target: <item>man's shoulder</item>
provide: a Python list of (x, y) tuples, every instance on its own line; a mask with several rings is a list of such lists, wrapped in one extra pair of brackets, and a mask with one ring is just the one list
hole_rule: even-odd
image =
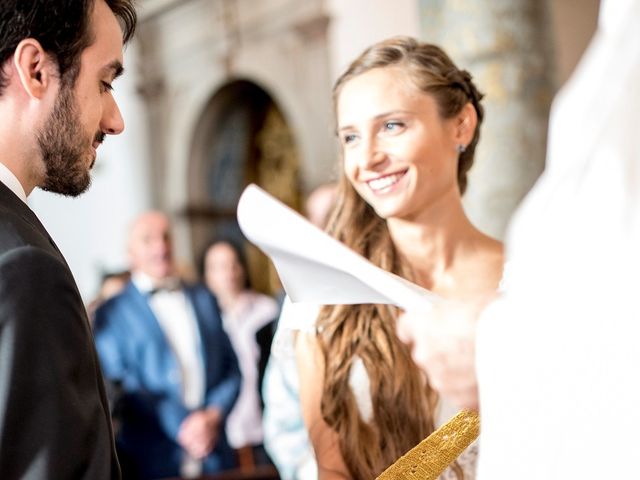
[(0, 248), (0, 272), (5, 280), (10, 277), (27, 277), (32, 280), (44, 281), (53, 278), (68, 277), (72, 279), (69, 269), (60, 258), (52, 254), (48, 251), (33, 245), (22, 243), (15, 246)]
[(187, 295), (193, 299), (198, 302), (200, 301), (211, 302), (217, 307), (217, 301), (214, 296), (204, 284), (200, 283), (183, 283), (183, 290)]
[(8, 320), (12, 318), (22, 318), (22, 322), (37, 321), (43, 315), (53, 318), (61, 312), (72, 312), (79, 317), (83, 317), (83, 306), (72, 275), (68, 268), (61, 259), (40, 248), (29, 245), (25, 245), (0, 252), (0, 303), (5, 312), (14, 312), (13, 316), (8, 314), (0, 320)]
[(9, 208), (5, 205), (0, 205), (0, 254), (4, 253), (13, 249), (28, 245), (40, 247), (46, 250), (50, 250), (51, 246), (48, 238), (45, 233), (28, 221), (17, 212)]
[(56, 301), (57, 305), (70, 300), (74, 302), (81, 302), (73, 276), (68, 267), (61, 258), (41, 248), (30, 245), (22, 245), (12, 248), (0, 250), (0, 302), (27, 302), (36, 304)]
[(133, 303), (132, 293), (131, 289), (136, 289), (131, 282), (129, 282), (122, 291), (104, 302), (104, 303), (97, 308), (96, 314), (105, 315), (113, 315), (122, 310), (130, 307)]
[(221, 324), (221, 315), (219, 306), (216, 298), (215, 297), (206, 286), (200, 283), (194, 283), (192, 284), (184, 284), (184, 290), (194, 307), (197, 316), (206, 321), (213, 321), (217, 324)]
[(188, 282), (184, 281), (186, 282), (182, 282), (183, 289), (186, 291), (200, 294), (202, 293), (211, 295), (210, 291), (208, 289), (203, 283), (197, 282)]
[(133, 342), (146, 341), (151, 340), (149, 336), (150, 319), (156, 317), (147, 303), (147, 299), (139, 292), (133, 283), (129, 282), (121, 292), (107, 300), (98, 307), (94, 314), (94, 331), (97, 337), (108, 331), (112, 334), (116, 334), (127, 338)]

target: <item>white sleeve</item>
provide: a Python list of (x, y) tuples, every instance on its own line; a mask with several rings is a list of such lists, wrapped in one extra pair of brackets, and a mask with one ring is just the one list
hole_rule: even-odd
[(304, 303), (293, 303), (287, 295), (284, 300), (276, 332), (274, 338), (272, 348), (272, 354), (276, 356), (294, 356), (293, 333), (299, 331), (310, 333), (316, 332), (316, 323), (320, 307), (319, 305)]

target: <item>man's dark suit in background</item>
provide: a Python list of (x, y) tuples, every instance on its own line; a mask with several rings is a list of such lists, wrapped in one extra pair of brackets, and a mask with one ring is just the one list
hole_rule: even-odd
[(132, 279), (124, 291), (98, 308), (95, 315), (95, 336), (105, 378), (121, 386), (119, 430), (117, 434), (118, 453), (125, 461), (123, 472), (127, 478), (151, 479), (181, 476), (191, 478), (232, 468), (236, 462), (225, 436), (225, 420), (237, 398), (241, 382), (241, 376), (235, 353), (223, 328), (217, 301), (203, 285), (188, 286), (179, 280), (173, 256), (170, 218), (161, 212), (151, 211), (142, 214), (133, 222), (129, 236), (128, 249)]
[[(139, 291), (133, 283), (129, 283), (123, 292), (107, 302), (97, 310), (95, 324), (97, 345), (106, 379), (120, 382), (122, 390), (120, 402), (121, 427), (117, 437), (119, 454), (125, 457), (137, 470), (135, 477), (146, 478), (179, 476), (184, 451), (176, 440), (182, 423), (191, 412), (183, 403), (180, 366), (168, 341), (147, 301), (147, 296)], [(228, 338), (224, 332), (216, 301), (204, 286), (185, 286), (183, 290), (187, 300), (192, 307), (197, 326), (205, 378), (203, 408), (215, 406), (226, 416), (234, 405), (240, 387), (241, 377), (236, 358)], [(204, 458), (202, 471), (207, 474), (235, 467), (234, 451), (229, 447), (222, 427), (214, 450)]]

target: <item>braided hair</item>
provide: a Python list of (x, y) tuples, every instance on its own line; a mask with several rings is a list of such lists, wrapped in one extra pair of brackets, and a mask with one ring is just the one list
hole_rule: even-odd
[(403, 68), (418, 89), (430, 95), (435, 99), (442, 119), (449, 119), (458, 114), (467, 103), (472, 103), (477, 115), (477, 124), (472, 141), (460, 155), (458, 166), (458, 182), (461, 194), (465, 192), (467, 184), (467, 174), (472, 165), (480, 133), (480, 127), (484, 117), (484, 110), (480, 102), (484, 96), (476, 87), (469, 72), (458, 68), (441, 48), (433, 44), (421, 43), (411, 37), (398, 36), (375, 44), (363, 52), (336, 81), (333, 91), (334, 111), (337, 111), (336, 105), (343, 86), (351, 79), (373, 69), (395, 66)]

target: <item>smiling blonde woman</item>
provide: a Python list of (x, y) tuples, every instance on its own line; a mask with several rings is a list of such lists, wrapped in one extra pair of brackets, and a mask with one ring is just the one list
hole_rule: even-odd
[[(379, 266), (411, 280), (449, 300), (479, 300), (495, 293), (502, 275), (503, 257), (502, 245), (473, 226), (463, 211), (461, 196), (465, 191), (483, 117), (481, 97), (468, 72), (458, 69), (440, 48), (405, 37), (396, 37), (369, 47), (341, 76), (333, 89), (338, 134), (342, 152), (342, 169), (337, 204), (327, 227), (332, 235)], [(314, 318), (314, 329), (296, 335), (296, 352), (301, 381), (301, 399), (305, 420), (316, 455), (320, 479), (372, 479), (456, 412), (442, 401), (413, 362), (407, 347), (397, 338), (395, 327), (398, 309), (383, 305), (324, 306)], [(444, 473), (442, 479), (475, 479), (476, 444), (472, 446)]]

